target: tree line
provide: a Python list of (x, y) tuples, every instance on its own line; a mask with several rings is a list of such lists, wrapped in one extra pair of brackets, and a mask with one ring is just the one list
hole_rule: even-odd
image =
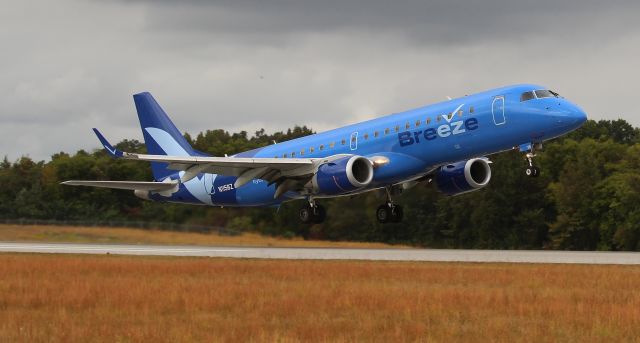
[[(384, 195), (376, 191), (357, 196), (320, 201), (327, 209), (327, 220), (322, 224), (304, 226), (298, 223), (297, 212), (300, 202), (285, 203), (279, 208), (248, 209), (222, 208), (149, 202), (137, 198), (129, 191), (63, 186), (59, 182), (72, 179), (101, 180), (152, 180), (150, 168), (141, 162), (111, 159), (103, 150), (54, 153), (50, 161), (37, 161), (25, 156), (11, 163), (6, 157), (0, 164), (0, 219), (115, 220), (145, 221), (218, 226), (284, 236), (298, 235), (323, 239), (390, 242), (441, 248), (614, 250), (640, 250), (640, 130), (621, 119), (613, 120), (587, 121), (583, 127), (569, 135), (546, 144), (536, 160), (542, 171), (539, 178), (527, 178), (523, 172), (526, 162), (522, 153), (511, 151), (492, 156), (492, 179), (489, 186), (479, 191), (453, 197), (440, 195), (432, 184), (420, 184), (395, 197), (396, 202), (404, 206), (405, 218), (402, 223), (381, 225), (376, 222), (374, 209), (384, 201)], [(232, 133), (222, 130), (207, 130), (194, 137), (184, 134), (195, 149), (217, 156), (222, 156), (312, 134), (311, 128), (297, 126), (286, 131), (267, 134), (263, 129), (250, 136), (247, 132)], [(121, 150), (144, 153), (145, 145), (136, 140), (124, 140), (116, 145)]]

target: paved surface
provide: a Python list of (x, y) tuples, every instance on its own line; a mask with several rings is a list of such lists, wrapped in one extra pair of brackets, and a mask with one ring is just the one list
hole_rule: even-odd
[(559, 263), (582, 264), (617, 264), (640, 265), (640, 253), (626, 252), (590, 252), (564, 251), (470, 250), (436, 249), (358, 249), (336, 248), (281, 248), (259, 247), (216, 247), (194, 246), (136, 245), (86, 244), (0, 242), (0, 252), (56, 253), (73, 254), (109, 254), (175, 256), (197, 256), (243, 258), (288, 259), (372, 260), (387, 261), (428, 261), (451, 262), (497, 262), (520, 263)]

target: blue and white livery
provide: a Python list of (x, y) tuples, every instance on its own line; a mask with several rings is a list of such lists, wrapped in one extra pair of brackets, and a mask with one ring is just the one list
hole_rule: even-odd
[(379, 222), (399, 222), (402, 218), (402, 208), (392, 202), (392, 196), (421, 182), (433, 182), (438, 189), (448, 195), (456, 195), (480, 189), (488, 184), (492, 176), (488, 155), (515, 148), (527, 155), (526, 174), (535, 178), (540, 171), (533, 163), (533, 157), (544, 141), (555, 138), (578, 128), (586, 121), (586, 114), (579, 107), (542, 86), (525, 84), (500, 88), (370, 120), (328, 131), (224, 157), (213, 157), (193, 149), (151, 95), (145, 92), (133, 96), (148, 154), (137, 154), (120, 151), (112, 146), (97, 129), (93, 129), (105, 149), (112, 157), (150, 162), (155, 180), (151, 182), (107, 181), (67, 181), (62, 184), (134, 190), (136, 196), (149, 200), (221, 206), (275, 206), (294, 199), (306, 199), (305, 205), (300, 209), (300, 219), (306, 223), (318, 223), (324, 221), (325, 211), (316, 199), (352, 195), (377, 189), (386, 190), (387, 201), (376, 210)]

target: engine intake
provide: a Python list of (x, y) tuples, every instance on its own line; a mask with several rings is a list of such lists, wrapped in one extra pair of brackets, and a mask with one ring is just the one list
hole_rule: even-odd
[(491, 170), (487, 158), (476, 158), (465, 161), (461, 161), (441, 167), (436, 173), (435, 179), (438, 190), (447, 195), (457, 195), (477, 190), (486, 186), (489, 182), (491, 178)]
[(371, 183), (374, 172), (372, 163), (367, 158), (360, 156), (346, 156), (324, 164), (320, 165), (312, 181), (314, 190), (318, 194), (332, 195), (343, 194), (365, 187)]

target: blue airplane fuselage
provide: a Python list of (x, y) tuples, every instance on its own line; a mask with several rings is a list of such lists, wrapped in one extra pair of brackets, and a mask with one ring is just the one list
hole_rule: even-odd
[[(372, 183), (357, 192), (374, 189), (424, 176), (438, 166), (481, 156), (485, 156), (529, 144), (534, 144), (558, 137), (578, 128), (586, 119), (584, 111), (564, 98), (558, 96), (523, 98), (525, 92), (547, 89), (541, 86), (525, 84), (500, 88), (382, 117), (324, 132), (240, 153), (233, 157), (294, 158), (320, 158), (340, 154), (359, 155), (374, 160), (378, 159), (386, 161), (375, 169)], [(283, 197), (273, 199), (277, 187), (257, 178), (241, 187), (235, 188), (236, 177), (212, 174), (201, 174), (180, 185), (179, 190), (170, 194), (149, 194), (151, 200), (225, 206), (265, 206), (276, 205), (284, 201), (303, 197), (299, 193), (287, 192)], [(172, 179), (180, 179), (181, 172), (173, 175)]]

